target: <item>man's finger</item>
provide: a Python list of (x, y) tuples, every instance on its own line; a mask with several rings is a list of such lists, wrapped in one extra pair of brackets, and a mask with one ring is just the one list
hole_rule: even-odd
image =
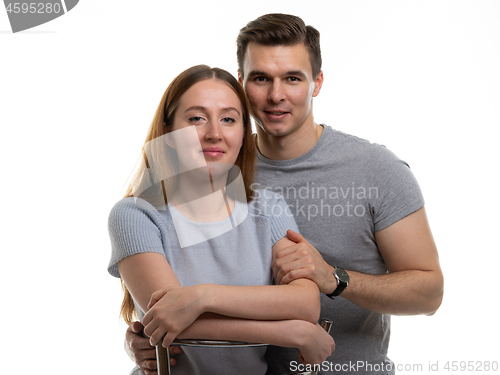
[(282, 268), (286, 265), (300, 260), (303, 258), (300, 254), (300, 252), (296, 251), (298, 248), (296, 247), (294, 251), (292, 253), (278, 256), (277, 258), (272, 260), (272, 267)]
[(294, 269), (301, 268), (308, 265), (310, 262), (305, 261), (303, 256), (302, 258), (298, 253), (294, 253), (275, 260), (272, 263), (272, 269), (275, 274), (279, 274), (279, 272), (284, 272), (286, 273)]
[(141, 332), (144, 327), (139, 321), (135, 321), (131, 323), (127, 329), (130, 332), (137, 334)]
[(147, 359), (149, 360), (145, 360), (143, 366), (143, 370), (157, 371), (157, 360), (155, 359)]
[(169, 350), (170, 355), (173, 355), (182, 353), (182, 350), (180, 346), (174, 345), (176, 346), (171, 345), (168, 350)]
[(297, 275), (301, 271), (303, 270), (303, 266), (302, 262), (298, 259), (284, 264), (280, 267), (273, 268), (273, 272), (275, 279), (276, 285), (284, 285), (298, 278), (300, 278), (303, 276), (297, 277), (292, 277), (291, 273), (293, 272), (293, 276)]
[[(145, 364), (149, 360), (156, 362), (156, 348), (152, 348), (154, 349), (142, 350), (136, 355), (136, 359), (137, 363), (144, 361)], [(150, 369), (156, 369), (156, 367), (154, 367)], [(150, 367), (146, 366), (144, 367), (148, 368)]]
[(287, 238), (296, 243), (302, 242), (306, 241), (302, 235), (292, 230), (288, 230), (287, 233)]
[(300, 248), (297, 244), (293, 244), (285, 247), (276, 251), (273, 255), (272, 261), (286, 257), (291, 255), (298, 251)]
[(314, 281), (310, 276), (310, 274), (306, 271), (308, 270), (301, 268), (303, 269), (296, 269), (291, 271), (287, 273), (282, 277), (281, 276), (280, 283), (282, 285), (286, 285), (295, 280), (300, 279), (306, 278), (310, 279)]
[(131, 347), (136, 350), (152, 350), (155, 348), (154, 347), (150, 345), (149, 340), (148, 338), (140, 337), (136, 337), (131, 343)]

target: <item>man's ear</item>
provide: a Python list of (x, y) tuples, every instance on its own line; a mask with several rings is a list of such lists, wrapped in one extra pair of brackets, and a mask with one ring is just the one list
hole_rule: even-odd
[(243, 77), (242, 73), (240, 69), (238, 69), (238, 81), (243, 87)]
[(323, 73), (321, 70), (316, 77), (315, 82), (315, 87), (313, 93), (313, 97), (316, 97), (320, 92), (324, 80)]

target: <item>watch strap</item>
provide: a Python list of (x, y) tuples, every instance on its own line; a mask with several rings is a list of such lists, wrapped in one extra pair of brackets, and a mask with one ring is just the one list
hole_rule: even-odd
[[(341, 294), (346, 288), (348, 286), (349, 278), (346, 271), (343, 269), (339, 267), (334, 267), (333, 275), (337, 281), (337, 286), (335, 290), (331, 293), (325, 295), (331, 299), (333, 299)], [(347, 274), (347, 280), (343, 280), (339, 277), (337, 273), (338, 271), (342, 271), (346, 276)]]

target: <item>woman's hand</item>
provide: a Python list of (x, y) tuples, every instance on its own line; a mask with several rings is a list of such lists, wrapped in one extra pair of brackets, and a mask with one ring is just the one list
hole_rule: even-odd
[(335, 348), (335, 343), (331, 335), (324, 330), (319, 324), (313, 324), (305, 322), (304, 330), (300, 332), (301, 342), (298, 348), (300, 349), (299, 358), (303, 364), (319, 364), (322, 362), (334, 352)]
[(149, 310), (143, 318), (143, 323), (145, 327), (144, 331), (150, 338), (150, 345), (155, 346), (165, 334), (163, 341), (163, 347), (168, 347), (178, 335), (193, 323), (204, 311), (204, 307), (201, 301), (202, 291), (201, 284), (189, 287), (174, 287), (167, 289), (160, 290), (152, 294), (148, 307)]

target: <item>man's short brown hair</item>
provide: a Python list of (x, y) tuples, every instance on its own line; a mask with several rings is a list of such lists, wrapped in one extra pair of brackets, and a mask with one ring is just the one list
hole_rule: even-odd
[(311, 26), (306, 26), (303, 20), (296, 16), (277, 13), (274, 14), (266, 14), (250, 22), (240, 30), (237, 40), (237, 58), (239, 70), (242, 78), (243, 76), (243, 66), (246, 52), (249, 42), (255, 42), (262, 45), (271, 46), (284, 45), (289, 46), (304, 43), (308, 50), (314, 79), (321, 70), (322, 60), (320, 46), (320, 32)]

